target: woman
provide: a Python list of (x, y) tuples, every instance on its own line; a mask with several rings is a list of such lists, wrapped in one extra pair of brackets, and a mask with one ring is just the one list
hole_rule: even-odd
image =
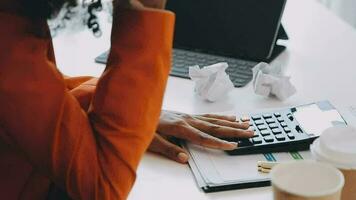
[(0, 195), (2, 199), (48, 199), (55, 198), (90, 199), (126, 199), (135, 179), (137, 165), (147, 148), (183, 163), (187, 162), (187, 154), (179, 147), (168, 141), (171, 137), (185, 139), (209, 147), (224, 149), (233, 149), (237, 147), (236, 143), (227, 142), (216, 137), (250, 137), (253, 133), (247, 130), (249, 124), (236, 122), (234, 117), (210, 115), (195, 116), (165, 111), (161, 112), (162, 99), (169, 71), (174, 23), (174, 13), (162, 10), (165, 0), (149, 0), (135, 1), (123, 0), (114, 2), (114, 16), (109, 60), (105, 71), (99, 80), (88, 77), (69, 78), (62, 75), (56, 68), (52, 45), (46, 19), (55, 16), (64, 3), (75, 4), (74, 0), (2, 0), (0, 4), (0, 40), (1, 46), (0, 55)]

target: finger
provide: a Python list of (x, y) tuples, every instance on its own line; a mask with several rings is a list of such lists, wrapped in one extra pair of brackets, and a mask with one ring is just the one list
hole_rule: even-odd
[(178, 146), (168, 141), (158, 134), (156, 134), (148, 149), (148, 150), (152, 152), (157, 153), (166, 157), (177, 162), (182, 163), (187, 163), (189, 158), (188, 154), (185, 150)]
[(206, 147), (224, 150), (232, 150), (237, 148), (237, 143), (235, 142), (231, 142), (227, 141), (214, 137), (199, 130), (193, 127), (194, 126), (186, 125), (188, 126), (184, 126), (181, 130), (182, 131), (177, 137), (193, 143), (196, 144)]
[(248, 116), (243, 116), (237, 119), (238, 122), (239, 120), (243, 122), (249, 122), (250, 121), (250, 117)]
[(198, 116), (196, 118), (210, 123), (222, 126), (230, 127), (238, 129), (248, 129), (250, 125), (249, 126), (249, 122), (233, 122), (225, 120), (218, 119), (214, 118), (210, 118)]
[(197, 119), (189, 122), (189, 124), (198, 129), (213, 136), (221, 138), (249, 138), (253, 136), (254, 132), (251, 130), (246, 130), (224, 126), (219, 125), (207, 122), (202, 120)]
[(208, 118), (213, 118), (218, 119), (225, 120), (233, 122), (237, 121), (237, 120), (236, 116), (231, 116), (233, 115), (227, 116), (223, 115), (211, 114), (205, 114), (201, 115), (197, 115), (200, 116)]

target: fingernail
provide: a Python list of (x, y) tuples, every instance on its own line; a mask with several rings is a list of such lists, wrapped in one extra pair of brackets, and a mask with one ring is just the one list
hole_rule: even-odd
[(238, 146), (239, 145), (235, 142), (227, 142), (231, 145), (232, 149), (236, 149)]
[(241, 116), (241, 120), (244, 121), (249, 121), (251, 119), (247, 116), (243, 116), (242, 118)]
[(242, 125), (247, 128), (251, 126), (250, 125), (249, 122), (243, 122)]
[(187, 162), (189, 158), (187, 154), (182, 152), (178, 154), (178, 159), (183, 162)]

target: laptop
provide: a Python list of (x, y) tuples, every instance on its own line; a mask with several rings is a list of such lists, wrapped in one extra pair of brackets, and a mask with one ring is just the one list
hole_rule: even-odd
[[(176, 13), (176, 20), (174, 42), (172, 69), (170, 75), (185, 78), (189, 78), (189, 66), (198, 65), (201, 67), (221, 62), (227, 62), (229, 65), (227, 72), (235, 87), (242, 87), (249, 83), (252, 78), (252, 68), (260, 61), (269, 62), (278, 56), (285, 48), (276, 44), (277, 39), (289, 39), (280, 22), (285, 6), (286, 0), (267, 0), (263, 1), (259, 0), (169, 0), (167, 3), (167, 9)], [(106, 63), (108, 53), (106, 52), (96, 58), (96, 62), (102, 63)]]

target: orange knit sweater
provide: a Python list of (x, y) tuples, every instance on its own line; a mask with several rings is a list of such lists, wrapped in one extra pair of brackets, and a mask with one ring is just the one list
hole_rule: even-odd
[(167, 11), (153, 10), (125, 11), (114, 17), (109, 60), (105, 71), (98, 80), (87, 78), (64, 78), (57, 69), (54, 60), (51, 39), (48, 33), (44, 36), (37, 36), (35, 28), (49, 30), (44, 20), (31, 20), (25, 17), (0, 11), (0, 180), (0, 199), (47, 199), (50, 184), (63, 190), (73, 199), (126, 199), (135, 179), (135, 173), (140, 160), (153, 137), (160, 114), (163, 95), (169, 71), (174, 23), (174, 15)]

